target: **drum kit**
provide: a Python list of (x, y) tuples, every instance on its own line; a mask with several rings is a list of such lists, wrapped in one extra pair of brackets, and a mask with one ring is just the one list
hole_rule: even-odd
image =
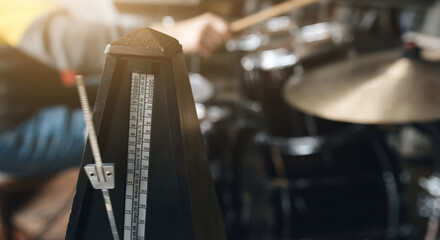
[[(238, 53), (242, 69), (240, 105), (244, 108), (252, 105), (260, 124), (251, 142), (261, 146), (266, 168), (265, 188), (274, 211), (276, 226), (273, 230), (277, 239), (317, 238), (325, 236), (329, 239), (404, 239), (411, 234), (410, 220), (405, 211), (416, 206), (406, 201), (406, 171), (399, 167), (402, 160), (389, 143), (389, 130), (406, 126), (429, 124), (440, 119), (440, 68), (437, 62), (427, 60), (419, 53), (423, 51), (428, 53), (440, 50), (440, 28), (437, 19), (438, 8), (430, 11), (420, 32), (410, 32), (401, 36), (402, 43), (393, 47), (356, 54), (353, 26), (350, 22), (328, 21), (298, 26), (298, 14), (270, 17), (266, 21), (238, 34), (226, 44), (226, 51)], [(420, 186), (427, 191), (430, 197), (419, 200), (418, 207), (423, 216), (432, 218), (425, 239), (430, 239), (440, 215), (438, 169), (434, 169), (434, 176), (420, 181)], [(371, 1), (358, 4), (371, 7), (402, 8), (393, 1)], [(427, 6), (412, 2), (404, 6), (418, 9)], [(371, 17), (380, 18), (365, 11), (364, 24)], [(246, 28), (237, 24), (231, 29), (236, 32)], [(351, 1), (337, 1), (343, 4)]]

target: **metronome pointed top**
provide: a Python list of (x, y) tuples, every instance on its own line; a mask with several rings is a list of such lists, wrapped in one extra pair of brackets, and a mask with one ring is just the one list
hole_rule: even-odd
[(171, 57), (183, 49), (176, 39), (157, 31), (150, 28), (140, 28), (108, 44), (105, 50), (105, 54), (111, 54), (132, 55), (141, 56), (164, 57)]

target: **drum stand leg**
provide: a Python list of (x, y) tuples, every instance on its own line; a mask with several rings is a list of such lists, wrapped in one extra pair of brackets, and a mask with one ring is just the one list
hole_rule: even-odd
[(275, 167), (276, 177), (273, 181), (273, 185), (279, 189), (280, 197), (280, 201), (282, 216), (282, 230), (281, 239), (290, 239), (291, 235), (290, 231), (291, 225), (291, 203), (289, 186), (289, 182), (286, 176), (286, 172), (283, 160), (280, 152), (278, 148), (270, 146), (271, 157), (274, 167)]
[(379, 142), (381, 141), (379, 135), (373, 133), (369, 135), (374, 148), (378, 154), (378, 159), (380, 163), (383, 173), (383, 180), (385, 184), (385, 187), (388, 200), (388, 224), (387, 228), (386, 239), (396, 239), (398, 235), (400, 213), (399, 209), (400, 205), (399, 193), (395, 174), (391, 165), (391, 159), (387, 155), (384, 148)]

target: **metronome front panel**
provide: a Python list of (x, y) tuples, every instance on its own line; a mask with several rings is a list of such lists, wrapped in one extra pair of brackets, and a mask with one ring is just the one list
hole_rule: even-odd
[[(179, 127), (173, 116), (178, 116), (175, 99), (174, 79), (170, 79), (170, 74), (173, 70), (169, 60), (157, 59), (153, 58), (149, 59), (137, 57), (115, 57), (111, 55), (107, 58), (113, 58), (115, 65), (110, 69), (105, 68), (104, 71), (113, 71), (108, 91), (98, 135), (103, 161), (109, 163), (115, 163), (115, 189), (110, 190), (114, 213), (120, 239), (193, 239), (192, 231), (187, 229), (191, 225), (188, 221), (191, 217), (187, 210), (183, 209), (188, 196), (177, 181), (185, 173), (181, 166), (176, 166), (176, 162), (183, 154), (172, 137)], [(108, 223), (104, 201), (100, 192), (88, 186), (86, 190), (80, 217), (76, 239), (112, 239), (111, 229)], [(144, 131), (134, 137), (130, 127), (138, 128), (140, 125), (133, 126), (134, 115), (141, 119), (136, 124), (146, 124), (146, 121), (151, 121), (151, 132)], [(146, 88), (142, 95), (146, 97), (152, 95), (152, 115), (145, 115), (147, 106), (147, 99), (140, 97), (142, 85)], [(142, 99), (146, 105), (139, 105), (134, 109), (133, 99)], [(148, 169), (142, 159), (148, 149)], [(93, 162), (91, 156), (85, 156), (84, 164)], [(149, 138), (149, 149), (142, 148), (148, 145), (141, 145)], [(140, 161), (132, 162), (131, 153)], [(145, 83), (141, 83), (139, 77), (145, 77)], [(144, 150), (144, 154), (136, 155)], [(127, 179), (133, 182), (127, 184)], [(136, 150), (132, 153), (134, 145)], [(144, 170), (148, 170), (147, 176)], [(146, 190), (143, 184), (147, 184)], [(134, 80), (138, 76), (139, 80)], [(147, 138), (146, 133), (150, 134)]]

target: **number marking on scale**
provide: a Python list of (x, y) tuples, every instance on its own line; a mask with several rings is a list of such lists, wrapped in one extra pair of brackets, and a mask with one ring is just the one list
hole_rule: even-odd
[(147, 204), (148, 182), (148, 175), (150, 155), (151, 125), (152, 119), (154, 80), (154, 75), (150, 74), (133, 72), (131, 76), (131, 89), (130, 104), (129, 125), (128, 151), (127, 162), (127, 174), (126, 183), (125, 206), (124, 229), (124, 240), (141, 240), (145, 239), (145, 235)]

